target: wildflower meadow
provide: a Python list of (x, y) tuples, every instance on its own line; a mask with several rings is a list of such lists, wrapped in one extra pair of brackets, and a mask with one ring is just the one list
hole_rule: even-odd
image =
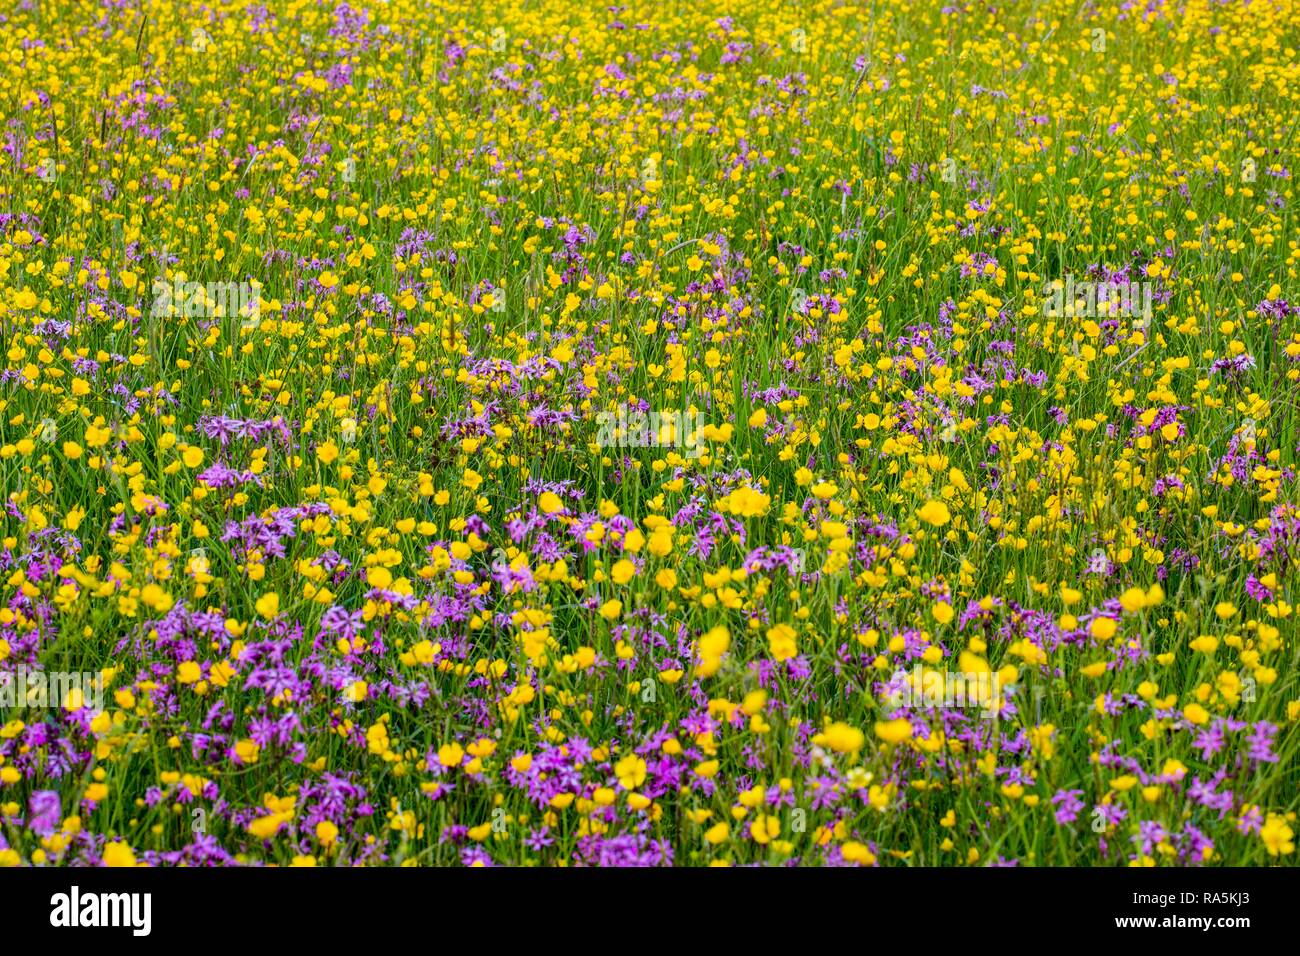
[(1300, 475), (1300, 253), (1293, 172), (1300, 102), (1300, 6), (1292, 0), (951, 0), (637, 0), (609, 5), (562, 0), (6, 0), (0, 12), (0, 866), (1293, 866), (1300, 796)]

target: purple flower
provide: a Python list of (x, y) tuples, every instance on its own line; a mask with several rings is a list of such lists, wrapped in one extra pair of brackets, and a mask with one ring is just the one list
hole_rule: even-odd
[(43, 790), (33, 792), (30, 797), (28, 827), (36, 834), (43, 837), (48, 836), (57, 830), (62, 820), (61, 803), (58, 793), (54, 791)]
[(1247, 758), (1257, 762), (1277, 762), (1279, 758), (1272, 750), (1273, 739), (1279, 730), (1276, 726), (1266, 721), (1260, 721), (1253, 726), (1252, 733), (1246, 738), (1247, 748)]
[(550, 827), (544, 826), (538, 830), (530, 833), (525, 842), (528, 847), (535, 852), (539, 852), (544, 848), (553, 845), (555, 841), (550, 835)]
[(1084, 804), (1079, 798), (1083, 791), (1079, 789), (1073, 790), (1060, 790), (1052, 798), (1051, 803), (1057, 807), (1055, 817), (1057, 824), (1069, 824), (1076, 820), (1079, 812), (1084, 808)]

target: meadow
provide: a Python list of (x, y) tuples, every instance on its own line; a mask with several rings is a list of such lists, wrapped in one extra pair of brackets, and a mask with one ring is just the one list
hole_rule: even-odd
[(1300, 106), (1300, 7), (1288, 0), (665, 2), (21, 0), (0, 10), (0, 865), (563, 866), (1293, 866), (1300, 797), (1299, 490), (1300, 258), (1292, 164)]

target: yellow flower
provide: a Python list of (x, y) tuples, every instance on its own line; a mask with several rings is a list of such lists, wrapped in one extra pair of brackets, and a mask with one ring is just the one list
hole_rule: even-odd
[(102, 858), (105, 867), (135, 867), (137, 863), (133, 850), (128, 844), (121, 842), (112, 842), (105, 845)]
[(913, 734), (912, 726), (909, 720), (901, 718), (889, 721), (878, 721), (875, 725), (876, 735), (882, 740), (889, 744), (896, 744), (910, 739)]
[(186, 685), (195, 683), (201, 678), (201, 669), (199, 664), (193, 661), (185, 661), (178, 666), (177, 673), (177, 679), (178, 683)]
[(761, 845), (765, 845), (780, 835), (780, 821), (777, 816), (768, 814), (757, 814), (750, 825), (750, 834), (753, 840)]
[(696, 675), (702, 677), (709, 677), (716, 673), (721, 667), (722, 657), (730, 647), (730, 634), (724, 626), (719, 625), (711, 629), (698, 640), (698, 652), (702, 662), (696, 669)]
[(812, 486), (811, 490), (816, 497), (823, 500), (828, 500), (834, 495), (837, 490), (837, 486), (833, 483), (829, 482), (822, 482)]
[(258, 762), (260, 751), (260, 745), (255, 741), (251, 739), (244, 739), (239, 741), (235, 745), (235, 753), (240, 762), (246, 764), (252, 764)]
[(542, 493), (539, 497), (538, 502), (538, 506), (542, 513), (549, 515), (561, 511), (564, 507), (562, 499), (554, 493), (548, 491)]
[(646, 763), (641, 757), (631, 754), (617, 762), (614, 769), (621, 785), (626, 789), (630, 790), (634, 789), (644, 782), (646, 775)]
[(268, 620), (273, 618), (278, 614), (280, 606), (280, 599), (278, 593), (274, 592), (268, 592), (260, 597), (256, 602), (255, 607), (259, 615)]
[(622, 559), (615, 564), (611, 570), (611, 577), (614, 582), (620, 586), (625, 585), (631, 580), (636, 571), (634, 563), (628, 559)]
[(262, 840), (267, 840), (271, 838), (278, 832), (285, 822), (286, 818), (284, 814), (278, 812), (274, 812), (254, 819), (247, 827), (248, 832), (255, 837)]
[(657, 557), (665, 557), (673, 551), (673, 534), (670, 529), (660, 528), (652, 533), (647, 544), (651, 553)]
[(923, 521), (935, 527), (941, 527), (949, 523), (951, 516), (950, 512), (945, 503), (935, 500), (930, 500), (918, 510), (917, 515)]
[(1146, 603), (1146, 594), (1141, 588), (1133, 587), (1126, 590), (1120, 597), (1120, 604), (1126, 612), (1133, 613), (1139, 611), (1145, 607)]
[(828, 725), (823, 731), (812, 738), (815, 745), (827, 747), (838, 753), (857, 753), (865, 744), (865, 736), (863, 732), (846, 723), (840, 722), (835, 722)]
[(794, 657), (798, 652), (796, 637), (796, 633), (791, 625), (782, 623), (774, 626), (767, 631), (767, 637), (769, 644), (769, 653), (776, 661), (784, 661)]
[(1100, 641), (1107, 641), (1114, 637), (1118, 629), (1118, 624), (1113, 618), (1103, 617), (1094, 618), (1090, 623), (1089, 628), (1090, 634), (1096, 639)]
[(1293, 832), (1284, 817), (1270, 813), (1265, 824), (1261, 827), (1260, 835), (1270, 856), (1289, 855), (1294, 851)]
[(464, 751), (458, 744), (454, 743), (445, 744), (440, 747), (438, 753), (439, 763), (443, 766), (449, 768), (460, 766), (464, 757)]
[(854, 841), (849, 841), (842, 846), (841, 851), (843, 858), (847, 861), (869, 867), (875, 863), (876, 857), (864, 844)]

